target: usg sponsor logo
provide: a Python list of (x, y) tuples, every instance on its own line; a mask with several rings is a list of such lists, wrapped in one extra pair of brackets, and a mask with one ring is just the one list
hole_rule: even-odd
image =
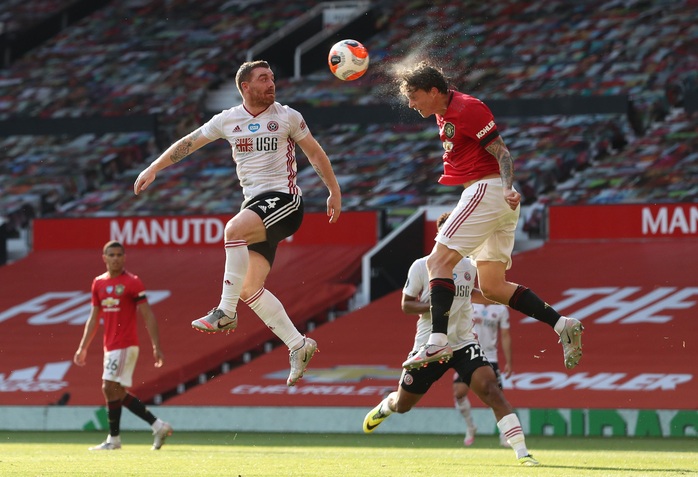
[(0, 392), (50, 392), (59, 390), (69, 385), (63, 379), (71, 365), (71, 361), (63, 361), (59, 362), (47, 363), (42, 366), (35, 366), (11, 371), (8, 375), (0, 374)]

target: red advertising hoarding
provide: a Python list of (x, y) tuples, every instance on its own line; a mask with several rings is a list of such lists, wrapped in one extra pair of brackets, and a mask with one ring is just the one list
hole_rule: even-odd
[(549, 240), (621, 239), (635, 239), (698, 238), (698, 204), (619, 204), (614, 205), (552, 206), (548, 208)]

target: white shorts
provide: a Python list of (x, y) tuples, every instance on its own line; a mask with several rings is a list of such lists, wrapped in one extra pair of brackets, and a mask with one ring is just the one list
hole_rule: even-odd
[(520, 211), (520, 206), (515, 210), (511, 209), (504, 199), (501, 178), (480, 180), (464, 190), (457, 205), (441, 228), (435, 240), (449, 248), (457, 251), (464, 256), (470, 256), (477, 261), (497, 261), (505, 263), (508, 270), (511, 266), (511, 255), (514, 247), (515, 233)]
[(104, 353), (103, 370), (102, 380), (111, 381), (119, 383), (124, 387), (128, 387), (132, 386), (132, 379), (139, 352), (139, 346), (131, 346), (127, 348), (109, 351)]

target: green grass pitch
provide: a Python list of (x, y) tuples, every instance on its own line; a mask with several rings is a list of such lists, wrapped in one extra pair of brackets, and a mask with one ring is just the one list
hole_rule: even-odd
[(464, 448), (460, 436), (374, 434), (370, 435), (340, 434), (280, 434), (195, 432), (174, 432), (160, 451), (150, 451), (152, 441), (150, 433), (129, 431), (122, 433), (123, 450), (107, 452), (89, 452), (86, 448), (100, 443), (105, 438), (105, 432), (0, 432), (0, 476), (101, 476), (239, 476), (243, 477), (270, 476), (424, 477), (431, 476), (503, 477), (515, 476), (576, 477), (653, 477), (698, 476), (698, 438), (573, 438), (529, 437), (527, 441), (530, 452), (542, 463), (541, 468), (522, 467), (516, 461), (512, 450), (499, 447), (497, 437), (479, 435), (471, 448)]

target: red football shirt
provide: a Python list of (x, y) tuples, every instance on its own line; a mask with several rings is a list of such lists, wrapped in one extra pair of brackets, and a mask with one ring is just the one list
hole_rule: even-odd
[(439, 128), (439, 135), (445, 151), (443, 155), (444, 171), (438, 182), (445, 185), (458, 185), (493, 174), (499, 174), (499, 166), (496, 158), (484, 148), (499, 135), (493, 116), (490, 110), (483, 102), (476, 98), (456, 91), (449, 91), (450, 100), (444, 116), (436, 115), (436, 121)]
[(144, 285), (138, 276), (125, 271), (120, 276), (111, 279), (108, 272), (96, 277), (92, 284), (92, 305), (100, 309), (100, 317), (104, 325), (104, 336), (103, 343), (105, 351), (110, 351), (116, 349), (121, 349), (131, 346), (138, 345), (137, 326), (137, 305), (146, 298)]

